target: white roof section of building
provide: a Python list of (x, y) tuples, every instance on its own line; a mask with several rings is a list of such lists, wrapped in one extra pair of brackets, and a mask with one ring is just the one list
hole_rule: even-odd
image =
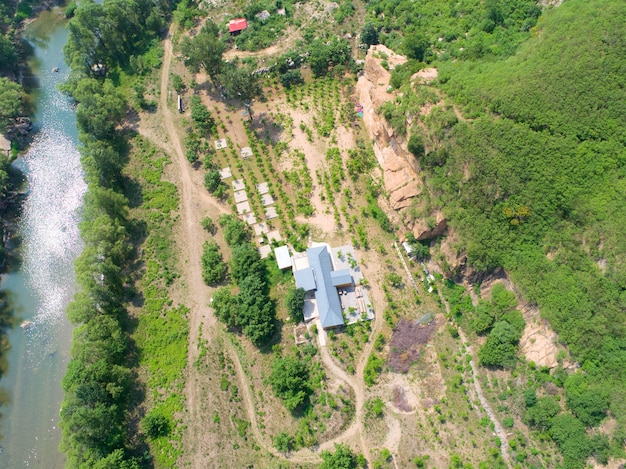
[(334, 287), (349, 285), (353, 283), (351, 274), (349, 269), (343, 269), (341, 270), (337, 270), (330, 273), (331, 280)]
[(292, 267), (291, 257), (288, 246), (280, 246), (282, 247), (275, 248), (274, 251), (276, 259), (278, 266), (281, 270)]
[(297, 288), (302, 288), (306, 291), (316, 290), (316, 283), (314, 274), (313, 269), (307, 267), (301, 270), (298, 270), (294, 272), (295, 279)]

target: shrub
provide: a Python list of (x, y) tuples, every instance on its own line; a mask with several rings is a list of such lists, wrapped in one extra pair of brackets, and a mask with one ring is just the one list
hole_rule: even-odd
[(207, 231), (212, 234), (215, 234), (217, 227), (214, 221), (209, 217), (203, 217), (200, 223), (203, 228)]
[(309, 370), (306, 363), (293, 356), (279, 357), (274, 360), (268, 380), (278, 398), (280, 398), (284, 405), (288, 410), (293, 411), (298, 407), (303, 404), (306, 399), (312, 392), (312, 387), (309, 376)]
[(204, 177), (204, 184), (209, 193), (215, 193), (221, 184), (221, 177), (219, 171), (214, 169), (207, 172)]
[(292, 321), (297, 322), (304, 320), (303, 311), (304, 306), (305, 290), (301, 288), (292, 288), (287, 294), (285, 298), (285, 303), (287, 308), (287, 312), (290, 317)]
[(383, 365), (383, 360), (379, 357), (372, 353), (369, 357), (365, 366), (364, 371), (364, 379), (366, 386), (370, 387), (376, 383), (379, 376), (382, 371)]
[(169, 419), (165, 416), (160, 414), (153, 413), (149, 413), (143, 418), (142, 422), (142, 426), (143, 430), (147, 436), (151, 439), (155, 439), (160, 437), (167, 436), (170, 432), (170, 427), (171, 427)]
[(227, 268), (224, 262), (218, 246), (215, 242), (205, 242), (203, 246), (203, 253), (201, 259), (203, 281), (208, 285), (213, 285), (223, 281), (226, 278)]
[(368, 46), (378, 44), (379, 40), (379, 36), (377, 28), (371, 23), (366, 23), (363, 28), (361, 32), (361, 42), (368, 45)]
[(281, 84), (286, 88), (290, 88), (293, 86), (304, 83), (303, 77), (302, 76), (300, 70), (288, 70), (287, 72), (280, 74), (280, 80)]
[(421, 136), (417, 133), (413, 133), (410, 137), (408, 143), (408, 150), (412, 153), (415, 158), (420, 159), (424, 156), (425, 150), (423, 140)]

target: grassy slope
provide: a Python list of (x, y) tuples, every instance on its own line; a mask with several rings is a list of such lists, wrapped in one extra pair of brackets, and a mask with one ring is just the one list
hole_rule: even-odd
[[(481, 269), (504, 265), (529, 301), (536, 302), (587, 373), (588, 382), (607, 392), (611, 410), (623, 427), (626, 422), (622, 386), (626, 365), (624, 318), (626, 280), (626, 246), (623, 240), (625, 195), (623, 180), (626, 157), (625, 58), (626, 44), (621, 33), (626, 19), (626, 9), (621, 1), (571, 1), (544, 13), (529, 41), (506, 61), (440, 63), (442, 87), (475, 121), (456, 125), (444, 144), (443, 165), (429, 167), (434, 189), (439, 192), (452, 224), (462, 234), (471, 262)], [(607, 265), (604, 272), (598, 265)]]

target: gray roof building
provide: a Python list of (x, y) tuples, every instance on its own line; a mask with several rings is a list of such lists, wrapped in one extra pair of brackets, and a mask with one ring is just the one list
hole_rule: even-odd
[(297, 288), (303, 288), (306, 292), (316, 289), (316, 283), (314, 274), (313, 269), (309, 268), (305, 268), (294, 272), (295, 279)]
[(337, 290), (333, 283), (332, 274), (333, 268), (330, 254), (326, 246), (319, 246), (306, 249), (310, 267), (314, 273), (316, 285), (316, 290), (315, 295), (321, 324), (323, 328), (330, 328), (344, 325), (344, 321), (342, 313), (341, 304)]
[(344, 269), (340, 270), (337, 270), (330, 273), (332, 284), (335, 287), (341, 287), (351, 285), (353, 284), (352, 277), (349, 269)]

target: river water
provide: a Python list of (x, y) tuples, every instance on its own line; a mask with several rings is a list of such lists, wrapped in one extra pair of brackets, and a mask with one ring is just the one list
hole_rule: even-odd
[(62, 49), (67, 37), (62, 12), (55, 10), (45, 13), (27, 28), (26, 37), (36, 50), (32, 66), (35, 72), (36, 98), (35, 133), (31, 148), (15, 164), (25, 172), (28, 184), (28, 192), (19, 221), (22, 261), (18, 270), (2, 276), (1, 287), (9, 291), (15, 314), (26, 327), (16, 327), (8, 333), (11, 348), (7, 355), (8, 369), (0, 381), (0, 387), (8, 402), (2, 406), (0, 468), (40, 467), (48, 469), (63, 468), (64, 456), (57, 450), (60, 442), (59, 412), (63, 396), (61, 384), (68, 360), (72, 329), (65, 317), (65, 310), (75, 290), (73, 263), (82, 248), (78, 227), (83, 197), (87, 188), (80, 165), (74, 111), (69, 100), (56, 88), (70, 73), (63, 61)]

